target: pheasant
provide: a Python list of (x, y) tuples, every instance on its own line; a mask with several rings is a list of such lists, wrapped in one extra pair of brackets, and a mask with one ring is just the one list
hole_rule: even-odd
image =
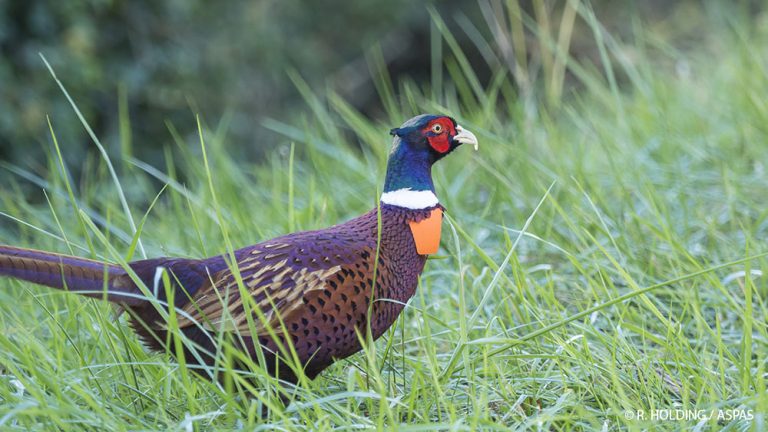
[[(257, 361), (273, 375), (290, 383), (297, 383), (300, 366), (308, 378), (312, 379), (334, 362), (361, 350), (361, 336), (369, 332), (375, 340), (393, 324), (415, 291), (427, 257), (438, 250), (443, 207), (438, 203), (431, 175), (431, 166), (462, 144), (472, 144), (477, 151), (478, 141), (474, 134), (458, 125), (452, 117), (424, 114), (412, 118), (390, 132), (394, 137), (388, 160), (384, 189), (377, 207), (359, 217), (326, 229), (288, 234), (220, 256), (203, 259), (156, 258), (128, 263), (128, 268), (104, 262), (28, 249), (0, 245), (0, 275), (6, 276), (113, 302), (130, 313), (130, 326), (150, 350), (166, 350), (169, 334), (183, 334), (186, 340), (183, 350), (171, 353), (183, 356), (187, 365), (212, 366), (216, 360), (218, 335), (223, 331), (243, 354)], [(168, 326), (169, 312), (174, 312), (175, 326)]]

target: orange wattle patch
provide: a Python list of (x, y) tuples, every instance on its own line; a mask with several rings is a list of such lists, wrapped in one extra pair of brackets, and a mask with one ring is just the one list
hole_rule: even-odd
[(428, 255), (438, 252), (441, 233), (442, 209), (436, 207), (428, 217), (418, 222), (412, 221), (409, 224), (415, 243), (417, 251), (420, 255)]

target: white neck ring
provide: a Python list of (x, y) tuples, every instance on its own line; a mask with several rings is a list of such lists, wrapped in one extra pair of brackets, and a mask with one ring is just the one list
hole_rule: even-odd
[(436, 206), (439, 202), (435, 194), (431, 190), (415, 191), (411, 190), (411, 188), (405, 188), (392, 191), (384, 192), (381, 197), (381, 203), (414, 210), (428, 208)]

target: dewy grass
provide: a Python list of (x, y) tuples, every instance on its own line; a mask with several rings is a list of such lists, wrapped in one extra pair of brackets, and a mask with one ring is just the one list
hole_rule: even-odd
[[(263, 386), (250, 387), (226, 364), (234, 378), (228, 388), (183, 371), (170, 354), (150, 354), (103, 303), (3, 279), (0, 288), (0, 430), (254, 430), (391, 429), (636, 429), (765, 430), (768, 405), (766, 382), (768, 291), (764, 240), (768, 234), (768, 184), (764, 171), (768, 127), (766, 31), (733, 19), (729, 28), (712, 24), (717, 40), (686, 53), (672, 51), (664, 40), (638, 30), (630, 43), (609, 34), (579, 2), (569, 2), (582, 24), (599, 37), (599, 56), (624, 69), (608, 81), (602, 68), (564, 56), (568, 41), (543, 32), (534, 34), (554, 51), (548, 98), (563, 96), (553, 109), (538, 107), (536, 97), (518, 96), (518, 80), (537, 76), (532, 64), (519, 60), (484, 86), (453, 40), (434, 42), (433, 64), (445, 63), (445, 73), (432, 73), (440, 88), (390, 82), (376, 51), (369, 56), (389, 119), (367, 119), (336, 95), (316, 95), (296, 73), (292, 76), (310, 106), (303, 119), (264, 120), (263, 126), (285, 136), (285, 143), (255, 165), (233, 160), (227, 149), (238, 144), (224, 140), (228, 120), (200, 127), (198, 140), (183, 140), (197, 131), (178, 131), (170, 124), (164, 161), (150, 163), (134, 159), (130, 145), (105, 145), (115, 169), (93, 168), (80, 183), (72, 182), (62, 161), (67, 145), (54, 139), (47, 167), (37, 170), (1, 165), (17, 174), (17, 181), (0, 189), (0, 243), (124, 260), (141, 241), (149, 256), (201, 257), (219, 254), (291, 231), (325, 227), (367, 211), (375, 204), (389, 145), (388, 128), (419, 111), (442, 111), (455, 116), (482, 139), (479, 154), (447, 160), (433, 172), (439, 195), (450, 217), (440, 254), (429, 261), (416, 294), (397, 323), (372, 349), (335, 364), (314, 381), (287, 391), (294, 402), (286, 407), (278, 403), (275, 381), (255, 367), (243, 372)], [(507, 2), (510, 36), (534, 29), (538, 20), (522, 15), (515, 1)], [(730, 418), (658, 419), (670, 411), (732, 414)], [(433, 12), (432, 38), (442, 38), (453, 23)], [(129, 140), (127, 110), (120, 109), (123, 140)], [(44, 190), (25, 198), (21, 184)], [(147, 215), (137, 227), (131, 215)]]

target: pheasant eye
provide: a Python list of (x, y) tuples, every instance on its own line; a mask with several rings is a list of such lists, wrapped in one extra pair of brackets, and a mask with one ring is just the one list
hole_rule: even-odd
[(436, 134), (438, 134), (442, 133), (443, 129), (442, 125), (438, 123), (438, 124), (433, 125), (431, 131)]

